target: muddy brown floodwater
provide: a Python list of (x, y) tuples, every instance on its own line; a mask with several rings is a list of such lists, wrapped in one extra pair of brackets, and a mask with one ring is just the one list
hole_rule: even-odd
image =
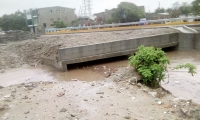
[[(165, 80), (166, 81), (162, 83), (162, 86), (166, 89), (172, 92), (172, 94), (176, 96), (187, 100), (192, 99), (194, 102), (199, 103), (200, 103), (200, 51), (170, 51), (172, 52), (167, 52), (167, 54), (170, 58), (171, 62), (170, 67), (173, 67), (179, 64), (184, 63), (190, 63), (194, 64), (197, 68), (197, 74), (196, 74), (193, 76), (187, 72), (187, 69), (175, 70), (169, 70), (169, 79), (167, 77)], [(169, 82), (168, 84), (164, 84), (168, 81), (169, 80)]]
[[(69, 67), (69, 71), (65, 72), (61, 72), (56, 70), (53, 68), (46, 66), (40, 66), (36, 68), (25, 67), (8, 70), (4, 73), (0, 75), (0, 86), (4, 86), (5, 87), (13, 84), (17, 84), (26, 82), (47, 81), (68, 81), (75, 80), (86, 81), (88, 82), (102, 80), (106, 77), (108, 77), (111, 73), (116, 71), (118, 67), (119, 68), (123, 66), (127, 66), (128, 62), (127, 57), (120, 57), (116, 58), (108, 59), (102, 61), (90, 62), (81, 64), (71, 65)], [(188, 71), (184, 69), (178, 70), (169, 70), (169, 78), (166, 78), (162, 85), (164, 88), (172, 92), (172, 94), (176, 96), (187, 100), (192, 98), (194, 102), (199, 103), (200, 103), (200, 52), (198, 51), (167, 51), (167, 56), (170, 58), (171, 62), (170, 67), (176, 66), (177, 64), (184, 63), (194, 63), (197, 68), (197, 72), (194, 76), (190, 76), (192, 75), (186, 72)], [(170, 83), (166, 84), (168, 80), (169, 82)]]

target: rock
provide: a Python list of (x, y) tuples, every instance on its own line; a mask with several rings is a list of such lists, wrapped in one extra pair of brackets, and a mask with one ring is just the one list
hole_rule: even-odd
[(117, 93), (121, 93), (121, 91), (117, 90)]
[(30, 113), (30, 111), (25, 111), (24, 114), (26, 114)]
[(41, 88), (42, 91), (47, 91), (47, 88)]
[(6, 109), (9, 108), (9, 105), (4, 103), (0, 103), (0, 110)]
[(11, 90), (12, 93), (16, 93), (16, 89), (15, 88)]
[(142, 87), (142, 84), (140, 83), (137, 84), (138, 87)]
[(5, 109), (3, 105), (0, 105), (0, 111)]
[(160, 101), (156, 102), (160, 105), (163, 103)]
[(75, 117), (75, 115), (73, 114), (71, 114), (71, 117)]
[(0, 86), (0, 90), (1, 89), (5, 87)]
[(15, 68), (15, 65), (13, 64), (10, 65), (11, 68)]
[(30, 65), (34, 67), (36, 66), (36, 63), (31, 63)]
[(11, 102), (13, 100), (10, 98), (4, 98), (4, 101), (7, 102)]
[(184, 108), (180, 108), (181, 112), (185, 114), (185, 116), (188, 112), (188, 109)]
[(9, 102), (11, 102), (12, 101), (11, 96), (9, 93), (8, 95), (4, 96), (4, 101)]
[(156, 97), (159, 98), (166, 96), (165, 95), (165, 90), (164, 92), (162, 88), (159, 88), (155, 91), (157, 91), (157, 93)]
[(175, 113), (175, 111), (173, 110), (170, 111), (171, 113)]
[(95, 94), (104, 94), (104, 92), (98, 92)]
[(27, 101), (25, 102), (27, 103), (29, 103), (33, 102), (29, 100)]
[(147, 93), (149, 91), (146, 89), (142, 89), (143, 91)]
[(147, 92), (154, 98), (156, 98), (157, 94), (157, 92)]
[(21, 88), (22, 86), (23, 85), (18, 85), (17, 88)]
[(180, 98), (175, 98), (173, 101), (176, 103), (180, 102), (182, 99)]
[(61, 92), (56, 95), (59, 97), (61, 97), (66, 94), (63, 92)]
[(60, 111), (61, 112), (66, 112), (68, 110), (66, 108), (62, 108)]
[(10, 98), (12, 96), (9, 94), (7, 95), (5, 95), (4, 98)]
[(133, 100), (137, 99), (135, 97), (131, 97), (132, 101)]
[(109, 89), (114, 89), (114, 87), (109, 87)]
[(100, 98), (103, 98), (103, 96), (100, 96)]
[(175, 81), (176, 84), (180, 84), (180, 82), (179, 81)]
[(136, 82), (136, 85), (139, 80), (138, 81), (137, 77), (132, 77), (128, 80), (129, 84), (130, 84), (134, 85)]
[(21, 99), (28, 99), (28, 96), (25, 96)]
[(95, 86), (95, 83), (92, 83), (91, 86)]
[(33, 87), (33, 84), (31, 83), (28, 83), (24, 84), (24, 87)]
[(3, 73), (5, 73), (5, 70), (1, 70), (0, 72)]
[(71, 81), (78, 81), (78, 79), (71, 79)]
[(27, 87), (28, 90), (31, 90), (35, 87)]
[(86, 99), (84, 99), (84, 101), (89, 101)]
[(8, 117), (4, 117), (1, 119), (5, 120), (10, 119)]
[(127, 119), (131, 119), (131, 117), (130, 116), (126, 116), (123, 118)]
[(157, 102), (160, 100), (157, 98), (155, 98), (154, 101)]

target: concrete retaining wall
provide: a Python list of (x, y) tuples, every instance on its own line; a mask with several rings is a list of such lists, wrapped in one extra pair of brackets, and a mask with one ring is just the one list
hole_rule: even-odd
[(125, 40), (110, 42), (98, 44), (89, 45), (83, 46), (79, 46), (71, 48), (65, 48), (59, 49), (58, 54), (58, 61), (62, 61), (60, 62), (65, 65), (70, 64), (83, 62), (90, 61), (94, 60), (107, 58), (125, 55), (129, 55), (134, 53), (137, 49), (138, 47), (142, 45), (147, 46), (151, 46), (165, 48), (165, 47), (176, 46), (178, 43), (178, 36), (175, 32), (174, 34), (168, 34), (153, 36), (145, 37), (141, 38), (137, 38)]
[(194, 49), (199, 50), (200, 50), (200, 34), (196, 34), (195, 36), (195, 40), (194, 43), (195, 41)]
[(88, 45), (84, 46), (80, 46), (69, 48), (63, 48), (58, 50), (58, 59), (56, 60), (47, 58), (43, 58), (43, 63), (49, 65), (53, 66), (61, 70), (66, 71), (67, 69), (67, 64), (81, 63), (82, 62), (90, 61), (107, 58), (126, 55), (131, 55), (135, 53), (133, 52), (136, 52), (138, 47), (142, 45), (147, 46), (152, 46), (162, 48), (174, 46), (178, 45), (178, 49), (180, 50), (184, 50), (195, 49), (200, 50), (200, 34), (188, 33), (175, 33), (171, 34), (167, 34), (152, 36), (147, 37), (130, 39), (126, 40), (116, 41), (98, 44)]
[(189, 50), (193, 49), (200, 50), (200, 34), (192, 33), (180, 33), (178, 34), (179, 40), (178, 38), (179, 43), (178, 48), (180, 50)]
[(60, 70), (64, 71), (68, 70), (67, 69), (66, 63), (65, 65), (61, 63), (63, 63), (63, 62), (55, 60), (55, 59), (48, 58), (42, 57), (42, 64), (43, 64), (47, 65), (52, 66)]

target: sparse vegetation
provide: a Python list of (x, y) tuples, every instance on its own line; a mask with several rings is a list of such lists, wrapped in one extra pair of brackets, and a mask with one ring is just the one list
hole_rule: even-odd
[(173, 68), (177, 70), (180, 69), (184, 68), (188, 69), (188, 73), (190, 73), (193, 77), (195, 73), (196, 75), (196, 68), (197, 70), (196, 66), (190, 63), (185, 63), (187, 64), (182, 64), (178, 65), (175, 67)]

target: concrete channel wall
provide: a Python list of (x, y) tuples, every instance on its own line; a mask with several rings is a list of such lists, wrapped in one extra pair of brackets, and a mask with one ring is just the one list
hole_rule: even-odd
[(172, 34), (167, 34), (157, 35), (145, 37), (131, 39), (125, 40), (116, 41), (89, 45), (72, 47), (70, 48), (62, 48), (58, 50), (58, 57), (55, 61), (55, 59), (47, 58), (42, 58), (43, 63), (49, 65), (53, 66), (60, 70), (65, 71), (67, 70), (67, 65), (70, 64), (79, 63), (89, 61), (120, 56), (126, 55), (130, 55), (134, 54), (137, 50), (138, 47), (142, 45), (147, 46), (152, 46), (162, 48), (177, 46), (179, 50), (189, 50), (193, 49), (200, 50), (200, 34), (192, 33), (170, 33)]
[(146, 46), (151, 46), (164, 48), (167, 47), (174, 46), (178, 45), (178, 36), (175, 32), (174, 34), (165, 34), (153, 36), (124, 40), (109, 42), (97, 44), (88, 45), (84, 46), (80, 46), (69, 48), (65, 48), (59, 49), (58, 54), (58, 59), (54, 61), (46, 59), (47, 60), (43, 59), (43, 60), (45, 64), (51, 65), (57, 68), (65, 71), (66, 69), (67, 71), (67, 64), (71, 64), (78, 63), (95, 60), (113, 57), (119, 56), (128, 55), (134, 54), (139, 46), (143, 45)]
[(180, 33), (178, 34), (179, 38), (179, 40), (178, 38), (179, 42), (178, 49), (181, 50), (192, 50), (190, 49), (200, 50), (200, 34), (192, 33)]

